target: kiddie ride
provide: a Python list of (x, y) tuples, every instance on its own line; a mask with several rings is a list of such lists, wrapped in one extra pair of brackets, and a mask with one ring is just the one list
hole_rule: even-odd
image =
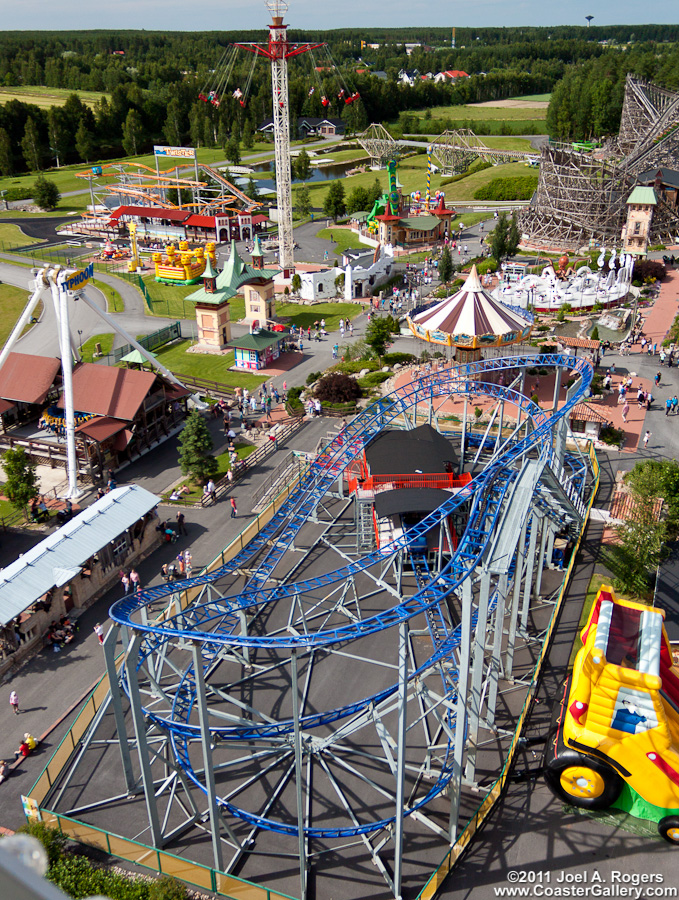
[(663, 624), (664, 611), (616, 598), (611, 587), (602, 586), (581, 636), (583, 645), (576, 658), (572, 676), (565, 686), (555, 730), (545, 751), (545, 779), (555, 795), (574, 806), (595, 811), (612, 807), (636, 817), (657, 823), (659, 834), (670, 843), (679, 844), (679, 670), (673, 665), (672, 652)]

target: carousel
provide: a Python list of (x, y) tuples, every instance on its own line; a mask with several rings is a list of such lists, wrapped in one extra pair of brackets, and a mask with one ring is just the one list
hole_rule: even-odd
[(524, 310), (506, 305), (494, 299), (482, 286), (474, 265), (464, 285), (452, 296), (418, 311), (414, 311), (407, 319), (408, 326), (415, 337), (428, 342), (454, 348), (456, 362), (463, 364), (481, 359), (481, 349), (491, 347), (503, 347), (527, 340), (533, 328), (533, 316)]

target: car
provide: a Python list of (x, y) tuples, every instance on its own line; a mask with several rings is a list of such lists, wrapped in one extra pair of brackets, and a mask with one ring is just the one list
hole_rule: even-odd
[(556, 796), (574, 806), (593, 811), (615, 807), (633, 816), (655, 822), (661, 837), (673, 844), (679, 844), (679, 675), (664, 626), (664, 611), (616, 597), (612, 587), (601, 586), (581, 637), (583, 646), (577, 654), (571, 678), (566, 682), (543, 758), (545, 780)]

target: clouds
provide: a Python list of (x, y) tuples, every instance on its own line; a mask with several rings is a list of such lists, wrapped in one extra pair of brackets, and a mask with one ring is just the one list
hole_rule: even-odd
[[(569, 5), (547, 4), (540, 0), (518, 0), (510, 5), (504, 0), (477, 0), (472, 4), (440, 4), (427, 0), (390, 0), (389, 4), (366, 4), (364, 0), (345, 0), (338, 4), (321, 4), (316, 0), (290, 0), (285, 22), (296, 28), (319, 29), (422, 26), (437, 27), (511, 26), (522, 25), (544, 26), (585, 24), (585, 15), (592, 14), (594, 25), (616, 24), (669, 23), (676, 21), (676, 0), (654, 0), (644, 5), (634, 0), (573, 0)], [(79, 0), (33, 0), (20, 5), (7, 0), (0, 0), (4, 28), (8, 30), (44, 30), (93, 29), (223, 31), (260, 29), (265, 34), (270, 18), (264, 0), (204, 0), (195, 9), (183, 0), (118, 0), (103, 4), (84, 4)]]

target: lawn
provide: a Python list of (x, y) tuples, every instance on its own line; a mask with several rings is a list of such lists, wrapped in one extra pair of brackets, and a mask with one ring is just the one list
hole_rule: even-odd
[[(157, 282), (154, 275), (148, 274), (142, 276), (151, 300), (153, 308), (151, 314), (159, 316), (193, 320), (195, 316), (195, 308), (193, 303), (184, 301), (187, 296), (197, 291), (201, 286), (200, 282), (194, 285), (171, 285)], [(245, 314), (244, 298), (239, 296), (230, 301), (231, 320), (236, 322), (243, 318)]]
[(324, 228), (317, 233), (317, 237), (329, 240), (334, 238), (334, 243), (329, 249), (329, 253), (341, 253), (347, 249), (370, 249), (367, 245), (361, 242), (356, 234), (348, 229), (338, 228)]
[(34, 244), (41, 243), (40, 239), (27, 236), (21, 229), (19, 225), (4, 223), (0, 223), (0, 248), (4, 250), (16, 247), (21, 247)]
[(96, 362), (100, 357), (94, 357), (95, 348), (97, 343), (101, 344), (102, 356), (108, 355), (112, 350), (114, 339), (114, 334), (110, 333), (103, 333), (95, 335), (84, 342), (80, 348), (82, 358), (84, 362), (91, 363)]
[[(3, 283), (0, 283), (0, 346), (4, 345), (26, 304), (30, 295), (26, 289)], [(32, 314), (36, 319), (40, 316), (42, 307), (40, 303)], [(23, 333), (27, 332), (32, 326), (28, 323)]]
[(250, 391), (269, 379), (266, 375), (257, 375), (246, 372), (230, 371), (236, 359), (233, 352), (224, 355), (187, 353), (188, 348), (192, 345), (190, 341), (186, 340), (173, 343), (155, 351), (159, 362), (178, 375), (184, 375), (208, 379), (235, 387), (247, 387)]
[(71, 94), (77, 94), (85, 105), (94, 108), (101, 98), (105, 96), (110, 100), (110, 95), (100, 92), (63, 89), (41, 86), (17, 86), (13, 87), (0, 87), (0, 104), (15, 100), (25, 103), (34, 105), (44, 109), (57, 105), (63, 105)]
[[(473, 200), (473, 194), (480, 187), (495, 178), (528, 174), (523, 161), (494, 166), (472, 174), (458, 182), (442, 185), (448, 178), (438, 173), (431, 174), (431, 192), (441, 189), (445, 191), (447, 204), (453, 203), (457, 200)], [(397, 171), (405, 196), (418, 189), (424, 192), (426, 183), (427, 163), (426, 152), (404, 159), (399, 165)], [(385, 169), (378, 172), (370, 171), (342, 179), (346, 196), (357, 186), (371, 188), (377, 178), (385, 192), (387, 188), (387, 174)], [(312, 207), (322, 207), (327, 193), (332, 182), (308, 183)]]
[[(430, 109), (431, 116), (426, 118), (446, 118), (456, 121), (516, 121), (545, 119), (547, 111), (545, 108), (534, 108), (492, 107), (471, 104), (467, 105), (438, 106)], [(420, 118), (424, 118), (428, 110), (409, 110), (406, 114)]]
[(117, 290), (102, 280), (97, 280), (96, 277), (91, 279), (91, 283), (99, 290), (103, 293), (107, 300), (108, 308), (108, 312), (125, 312), (125, 307), (123, 299)]
[(286, 319), (286, 323), (293, 324), (301, 328), (313, 327), (315, 321), (325, 319), (326, 325), (326, 330), (331, 332), (338, 329), (339, 319), (353, 318), (362, 312), (362, 308), (356, 304), (337, 302), (318, 303), (311, 306), (301, 306), (296, 303), (283, 303), (277, 302), (276, 307), (278, 317)]
[[(181, 506), (183, 504), (199, 503), (203, 494), (203, 486), (197, 486), (191, 478), (185, 478), (176, 488), (187, 486), (189, 489), (188, 493), (182, 493), (180, 501), (169, 501), (172, 491), (167, 491), (161, 495), (163, 502), (173, 505)], [(215, 457), (218, 464), (218, 469), (213, 481), (217, 482), (226, 475), (227, 471), (231, 468), (229, 460), (229, 452), (220, 453)], [(239, 443), (235, 442), (234, 446), (239, 459), (244, 459), (256, 450), (256, 445), (247, 443)]]

